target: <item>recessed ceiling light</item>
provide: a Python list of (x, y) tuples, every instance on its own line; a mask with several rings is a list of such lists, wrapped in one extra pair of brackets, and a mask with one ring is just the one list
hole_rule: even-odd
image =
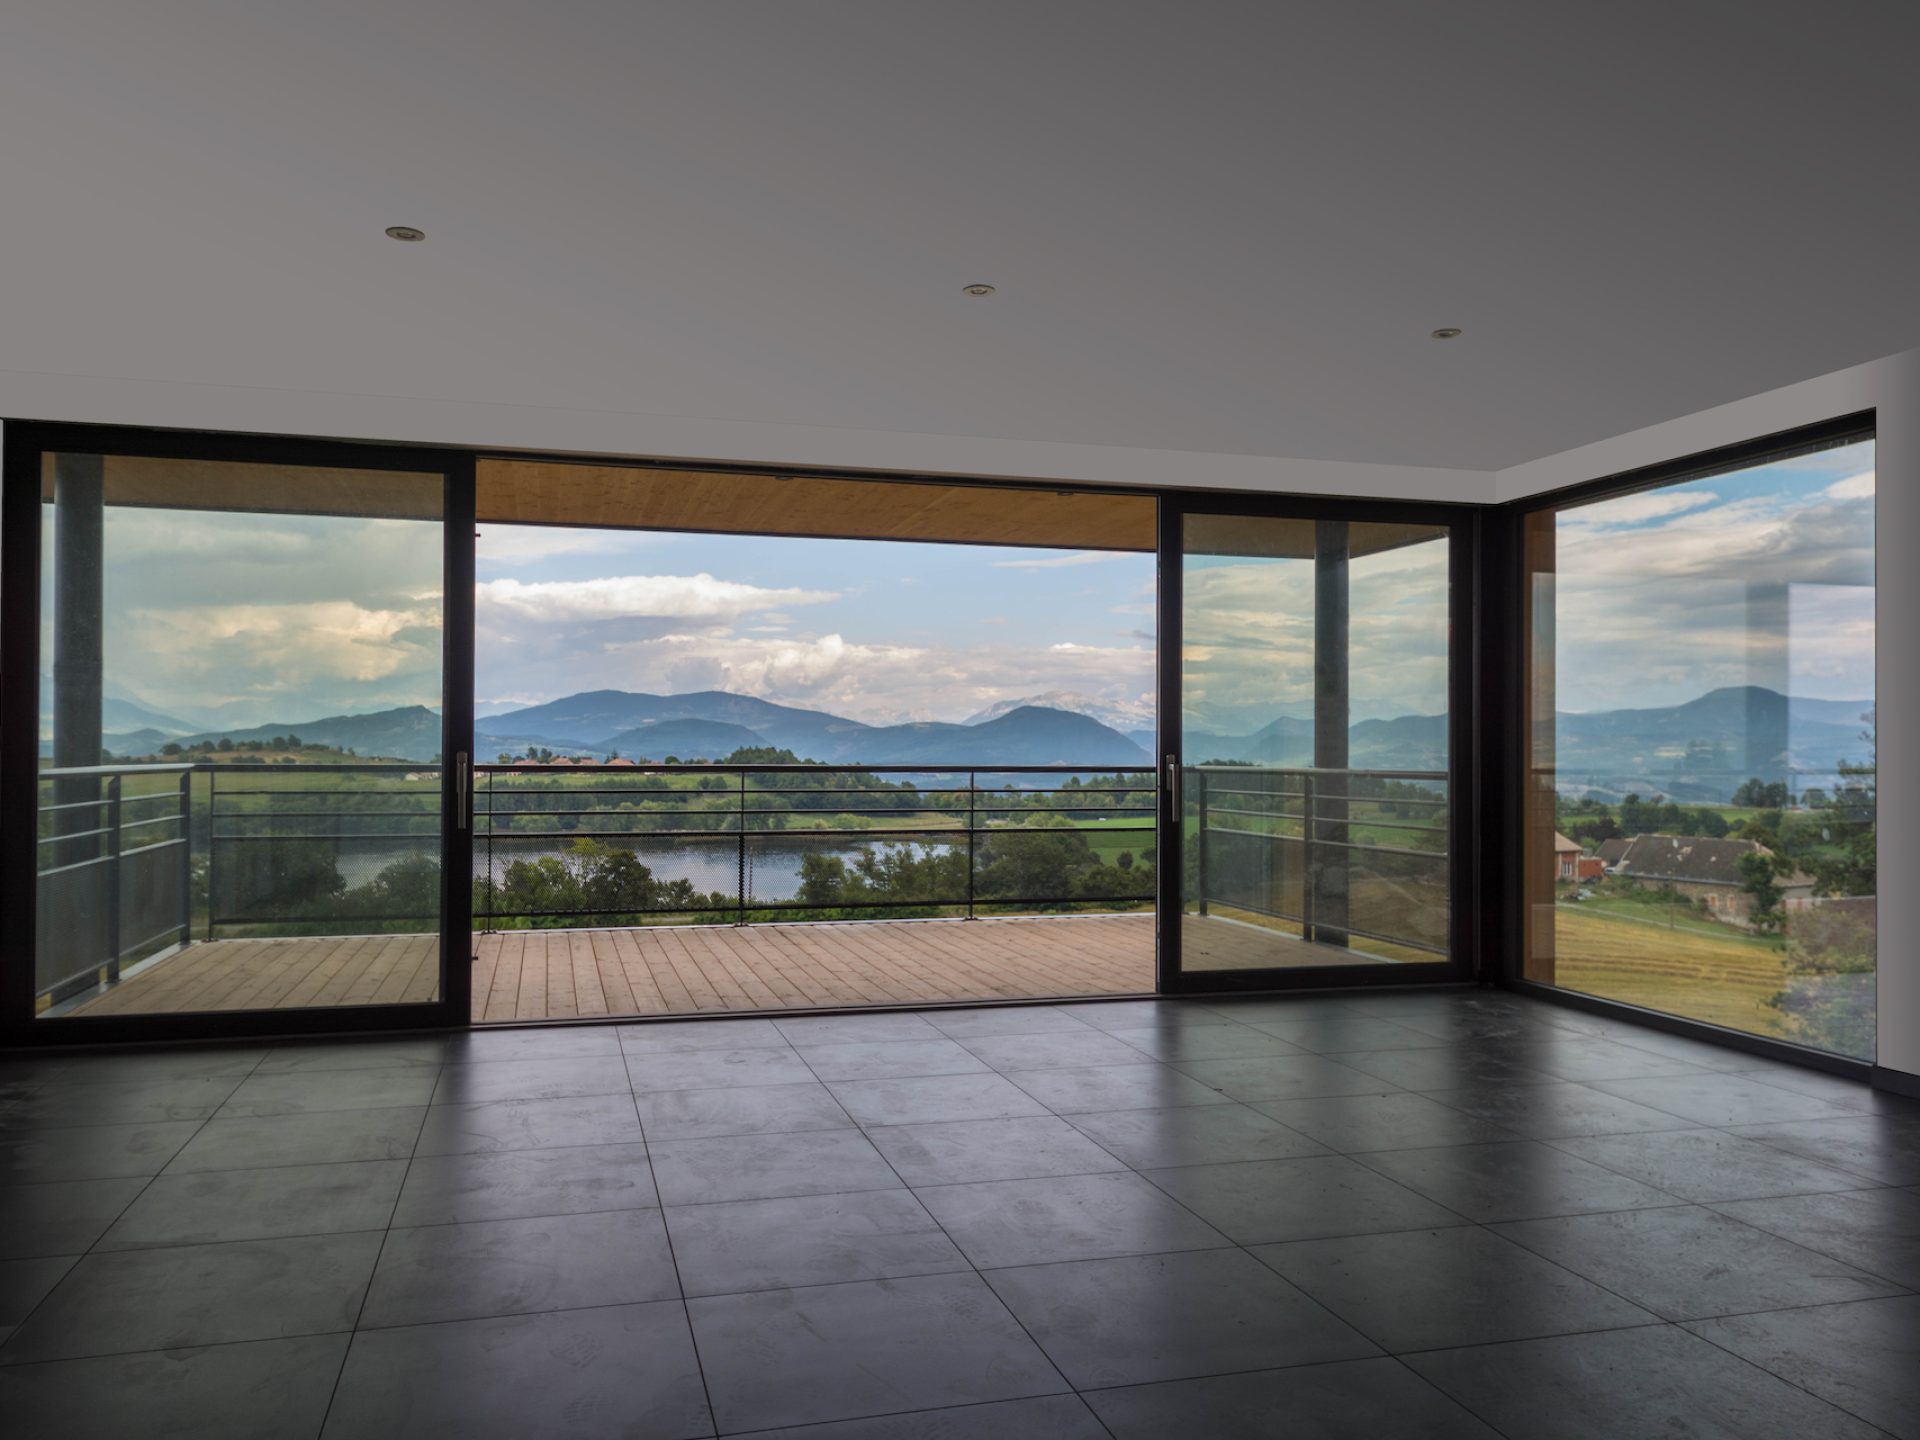
[(983, 283), (973, 283), (963, 287), (964, 293), (970, 296), (981, 297), (996, 294), (996, 287), (992, 285)]
[(397, 240), (411, 242), (423, 241), (425, 237), (424, 231), (414, 227), (397, 225), (387, 227), (384, 232), (387, 236)]
[(1463, 332), (1459, 327), (1443, 327), (1431, 331), (1431, 338), (1438, 340), (1448, 340), (1460, 337)]

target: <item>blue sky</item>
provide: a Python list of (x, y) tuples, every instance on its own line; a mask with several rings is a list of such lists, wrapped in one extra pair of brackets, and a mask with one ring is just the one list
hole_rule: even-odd
[(1063, 690), (1151, 717), (1154, 560), (1150, 555), (947, 545), (483, 526), (479, 543), (480, 621), (476, 690), (483, 707), (533, 703), (577, 690), (602, 687), (670, 693), (709, 688), (734, 690), (877, 722), (907, 719), (960, 720), (998, 701)]

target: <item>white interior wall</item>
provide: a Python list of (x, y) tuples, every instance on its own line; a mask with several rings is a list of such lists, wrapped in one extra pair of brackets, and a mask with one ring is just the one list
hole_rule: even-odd
[(0, 371), (0, 416), (34, 420), (230, 431), (511, 450), (945, 475), (1478, 503), (1490, 500), (1492, 475), (1481, 471), (903, 432), (657, 415), (621, 410), (469, 402), (282, 389)]

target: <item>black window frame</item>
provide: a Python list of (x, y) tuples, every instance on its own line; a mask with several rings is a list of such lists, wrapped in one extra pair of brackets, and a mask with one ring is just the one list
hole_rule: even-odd
[[(473, 749), (473, 549), (452, 539), (473, 534), (474, 470), (471, 450), (227, 433), (7, 420), (0, 464), (0, 817), (37, 813), (43, 501), (40, 474), (44, 454), (116, 455), (269, 465), (439, 473), (443, 476), (443, 730), (449, 752)], [(467, 1024), (471, 982), (470, 945), (470, 856), (465, 868), (443, 863), (440, 976), (436, 1000), (420, 1003), (100, 1016), (34, 1014), (37, 878), (36, 834), (31, 823), (0, 823), (0, 1045), (34, 1047), (449, 1029)], [(442, 767), (442, 816), (470, 797), (450, 753)], [(471, 825), (442, 825), (444, 862), (458, 861), (461, 847), (470, 849)], [(28, 684), (6, 685), (6, 676), (31, 676)]]
[(1875, 1063), (1526, 978), (1525, 898), (1520, 870), (1527, 835), (1524, 811), (1530, 698), (1521, 643), (1530, 596), (1521, 534), (1530, 516), (1667, 487), (1876, 438), (1878, 411), (1869, 408), (1648, 464), (1503, 503), (1489, 521), (1490, 562), (1480, 581), (1497, 589), (1483, 613), (1481, 642), (1510, 659), (1481, 697), (1486, 721), (1482, 799), (1488, 815), (1487, 841), (1503, 863), (1490, 868), (1483, 894), (1498, 928), (1489, 936), (1496, 981), (1505, 989), (1590, 1013), (1853, 1079), (1870, 1080), (1889, 1074)]

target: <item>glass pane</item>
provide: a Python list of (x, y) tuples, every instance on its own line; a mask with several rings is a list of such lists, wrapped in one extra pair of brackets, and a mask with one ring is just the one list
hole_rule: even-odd
[(442, 608), (441, 476), (116, 456), (48, 455), (43, 466), (41, 781), (38, 814), (36, 1009), (41, 1016), (167, 1013), (429, 1002), (439, 993)]
[(1205, 515), (1185, 519), (1181, 673), (1184, 848), (1181, 966), (1187, 971), (1440, 961), (1449, 948), (1448, 762), (1449, 545), (1443, 527)]
[(1876, 838), (1874, 444), (1870, 440), (1529, 517), (1531, 755), (1528, 791), (1526, 970), (1531, 979), (1864, 1059), (1874, 1057)]

